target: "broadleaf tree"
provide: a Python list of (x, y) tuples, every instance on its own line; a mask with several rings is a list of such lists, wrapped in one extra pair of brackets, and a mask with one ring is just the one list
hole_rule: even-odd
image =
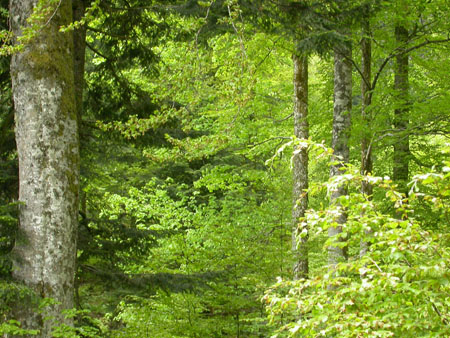
[[(62, 26), (70, 24), (72, 17), (71, 1), (63, 1), (59, 3), (49, 3), (51, 11), (44, 14), (41, 20), (39, 32), (29, 41), (25, 42), (20, 51), (12, 55), (11, 66), (12, 89), (15, 112), (17, 149), (19, 161), (19, 228), (12, 254), (13, 262), (13, 277), (32, 289), (37, 297), (49, 299), (54, 302), (41, 313), (31, 303), (27, 305), (16, 304), (16, 317), (26, 329), (37, 330), (39, 337), (49, 337), (52, 333), (52, 326), (65, 323), (71, 325), (71, 320), (64, 317), (63, 310), (73, 308), (73, 299), (76, 247), (76, 234), (78, 217), (79, 149), (74, 87), (74, 78), (72, 65), (73, 39), (71, 34), (59, 32)], [(28, 18), (46, 4), (42, 2), (25, 0), (10, 2), (11, 27), (17, 39), (22, 36), (30, 23)]]

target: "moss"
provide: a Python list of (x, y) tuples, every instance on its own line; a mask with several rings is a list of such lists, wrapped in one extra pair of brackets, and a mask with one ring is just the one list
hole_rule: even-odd
[[(17, 128), (19, 157), (23, 168), (20, 173), (21, 185), (21, 199), (27, 204), (20, 216), (24, 235), (28, 236), (29, 245), (16, 246), (14, 253), (18, 258), (13, 261), (17, 269), (13, 270), (14, 278), (25, 280), (44, 296), (53, 297), (62, 303), (61, 307), (71, 307), (70, 287), (67, 294), (58, 287), (63, 283), (70, 284), (73, 278), (75, 241), (74, 233), (77, 219), (78, 174), (79, 158), (78, 152), (77, 125), (72, 54), (73, 48), (72, 33), (59, 33), (59, 27), (69, 23), (71, 18), (70, 2), (63, 1), (59, 12), (20, 53), (14, 56), (12, 62)], [(51, 332), (46, 322), (42, 328), (44, 332)], [(55, 312), (56, 320), (63, 320), (62, 316)], [(18, 259), (22, 259), (23, 265), (18, 264)], [(26, 180), (22, 179), (25, 172)]]
[[(78, 181), (78, 174), (73, 171), (68, 171), (66, 174), (67, 179), (69, 184), (69, 189), (72, 194), (72, 196), (78, 197), (79, 190), (79, 186), (76, 182)], [(73, 205), (77, 205), (77, 202), (76, 204)], [(78, 160), (77, 163), (78, 165)]]
[(64, 83), (60, 104), (62, 112), (69, 114), (70, 118), (76, 120), (74, 77), (73, 72), (73, 37), (71, 32), (59, 32), (61, 26), (68, 25), (71, 21), (71, 7), (68, 2), (62, 2), (59, 12), (54, 17), (48, 25), (44, 27), (39, 35), (25, 48), (24, 55), (30, 68), (29, 70), (35, 79), (50, 78)]

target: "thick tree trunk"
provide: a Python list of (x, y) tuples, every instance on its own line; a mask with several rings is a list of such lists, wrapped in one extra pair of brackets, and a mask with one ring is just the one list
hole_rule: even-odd
[[(409, 175), (409, 163), (410, 153), (408, 127), (409, 123), (409, 79), (408, 75), (409, 71), (409, 55), (403, 52), (396, 57), (394, 88), (396, 97), (396, 108), (394, 112), (394, 126), (397, 132), (398, 137), (394, 140), (394, 156), (393, 179), (399, 186), (400, 191), (407, 194), (407, 186)], [(402, 26), (395, 27), (395, 35), (397, 43), (405, 49), (408, 41), (408, 31)]]
[[(77, 121), (75, 103), (73, 65), (73, 33), (59, 33), (59, 27), (70, 23), (72, 19), (72, 5), (70, 0), (62, 0), (51, 18), (40, 30), (37, 37), (27, 44), (21, 52), (13, 56), (11, 63), (11, 69), (16, 126), (16, 137), (19, 161), (19, 199), (21, 203), (19, 218), (19, 232), (13, 252), (13, 277), (29, 286), (39, 296), (53, 299), (59, 303), (52, 306), (42, 314), (33, 313), (32, 309), (25, 304), (19, 304), (17, 318), (27, 328), (40, 329), (39, 337), (51, 337), (51, 325), (72, 324), (62, 316), (62, 309), (73, 308), (73, 292), (76, 249), (76, 235), (78, 208), (79, 152)], [(39, 0), (15, 0), (10, 3), (12, 31), (20, 37), (22, 27), (27, 25), (26, 20)], [(43, 320), (50, 316), (52, 320)]]
[[(362, 105), (361, 110), (363, 125), (361, 144), (361, 174), (366, 175), (371, 174), (373, 169), (372, 150), (370, 142), (371, 138), (371, 123), (372, 117), (370, 111), (370, 107), (372, 99), (371, 86), (371, 53), (370, 26), (368, 17), (365, 17), (362, 26), (361, 52), (362, 56), (362, 79), (361, 83)], [(372, 197), (373, 187), (369, 182), (362, 181), (361, 192), (368, 198)], [(361, 243), (360, 254), (361, 256), (365, 255), (368, 249), (368, 244), (364, 239)]]
[[(293, 226), (292, 231), (292, 248), (295, 258), (293, 272), (295, 279), (303, 278), (307, 278), (308, 274), (308, 252), (307, 243), (308, 237), (302, 237), (298, 242), (296, 236), (299, 230), (304, 230), (299, 228), (299, 218), (304, 217), (308, 204), (308, 196), (305, 190), (308, 189), (308, 150), (304, 148), (293, 154), (293, 198), (292, 221)], [(309, 127), (307, 118), (308, 112), (308, 58), (305, 56), (298, 56), (294, 54), (293, 58), (294, 66), (294, 133), (297, 138), (306, 140), (309, 136)]]
[[(348, 143), (350, 134), (352, 99), (352, 65), (351, 60), (352, 56), (351, 43), (343, 43), (335, 48), (334, 65), (334, 105), (333, 118), (332, 147), (334, 151), (333, 160), (341, 163), (331, 165), (330, 176), (342, 175), (341, 167), (349, 161), (349, 147)], [(347, 259), (347, 250), (338, 246), (330, 246), (328, 249), (328, 260), (330, 270), (334, 270), (336, 264)], [(345, 186), (341, 186), (331, 193), (331, 203), (335, 203), (339, 197), (348, 194)], [(329, 227), (328, 233), (329, 237), (334, 237), (342, 232), (342, 226)], [(346, 222), (346, 214), (342, 211), (336, 219), (337, 224), (343, 224)]]

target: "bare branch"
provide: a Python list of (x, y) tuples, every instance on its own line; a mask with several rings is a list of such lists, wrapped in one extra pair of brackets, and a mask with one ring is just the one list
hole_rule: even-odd
[(372, 83), (371, 89), (373, 90), (375, 87), (380, 76), (382, 71), (389, 61), (395, 57), (406, 54), (410, 53), (412, 51), (420, 48), (430, 44), (437, 44), (441, 43), (450, 42), (450, 37), (445, 38), (447, 39), (432, 40), (428, 40), (428, 39), (423, 42), (411, 47), (404, 50), (401, 49), (405, 47), (404, 46), (400, 46), (393, 50), (390, 55), (388, 55), (379, 68), (376, 74)]

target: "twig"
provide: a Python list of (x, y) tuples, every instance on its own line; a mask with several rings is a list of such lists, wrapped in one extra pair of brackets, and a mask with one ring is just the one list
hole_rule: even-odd
[(275, 120), (272, 122), (276, 123), (280, 123), (285, 121), (291, 118), (292, 116), (293, 118), (294, 113), (292, 113), (287, 116), (279, 120)]
[(376, 266), (379, 271), (379, 272), (383, 273), (383, 272), (376, 262), (370, 257), (368, 257), (371, 262)]
[(103, 54), (90, 44), (87, 42), (86, 41), (86, 46), (90, 49), (96, 54), (108, 61), (111, 61), (111, 58), (108, 57)]
[[(198, 48), (198, 38), (200, 33), (204, 26), (202, 25), (198, 30), (196, 33), (195, 38), (195, 43), (197, 50)], [(209, 16), (210, 10), (212, 6), (215, 2), (215, 0), (214, 0), (212, 1), (211, 2), (209, 6), (208, 6), (206, 15), (204, 19), (205, 21), (206, 22)], [(198, 52), (197, 53), (198, 55)]]
[(239, 39), (240, 43), (241, 50), (243, 54), (243, 57), (247, 58), (247, 56), (244, 43), (242, 37), (242, 36), (237, 29), (237, 28), (234, 23), (232, 16), (230, 5), (227, 5), (229, 15), (231, 24), (233, 28)]
[(434, 302), (430, 300), (430, 302), (434, 310), (441, 319), (444, 324), (447, 325), (449, 324), (449, 321), (445, 318), (443, 317), (441, 313), (437, 307), (434, 303)]
[(55, 9), (53, 13), (48, 20), (44, 25), (43, 27), (46, 27), (50, 22), (56, 14), (61, 5), (62, 1), (63, 0), (59, 0), (59, 2)]
[(414, 50), (418, 49), (429, 44), (435, 44), (447, 42), (450, 42), (450, 38), (445, 38), (447, 39), (433, 40), (427, 40), (423, 42), (404, 50), (400, 50), (405, 47), (404, 46), (400, 46), (393, 50), (391, 54), (386, 57), (386, 58), (380, 66), (373, 80), (371, 88), (374, 89), (376, 85), (380, 75), (382, 71), (389, 61), (395, 57), (400, 55), (407, 54)]
[(263, 144), (269, 142), (273, 140), (291, 140), (291, 137), (283, 137), (279, 136), (281, 137), (273, 137), (260, 142), (254, 144), (248, 145), (249, 148), (253, 148)]

